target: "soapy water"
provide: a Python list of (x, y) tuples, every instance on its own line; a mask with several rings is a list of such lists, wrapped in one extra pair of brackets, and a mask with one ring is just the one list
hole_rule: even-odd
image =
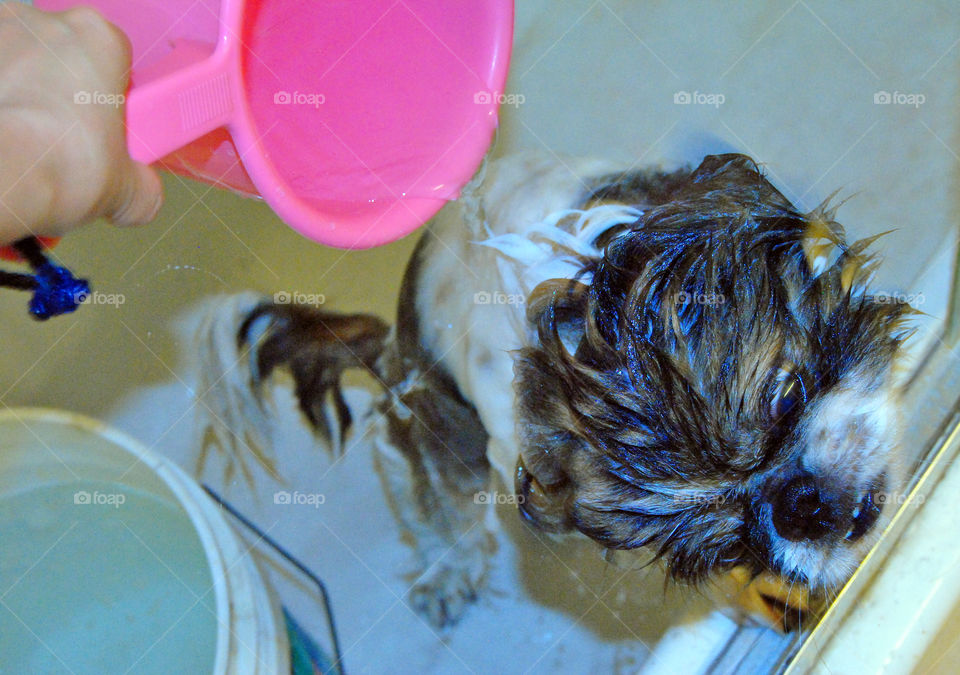
[(211, 672), (214, 663), (217, 632), (215, 602), (209, 568), (200, 542), (187, 515), (173, 503), (123, 485), (109, 482), (77, 481), (47, 485), (0, 496), (0, 672), (21, 673), (62, 672), (85, 673), (132, 672), (140, 673)]

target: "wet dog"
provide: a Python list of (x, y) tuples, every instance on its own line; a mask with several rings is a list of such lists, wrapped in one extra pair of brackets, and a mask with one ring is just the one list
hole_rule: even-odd
[[(521, 516), (535, 527), (553, 533), (580, 532), (607, 549), (651, 549), (675, 579), (697, 582), (729, 569), (769, 575), (822, 594), (846, 581), (882, 530), (884, 492), (896, 488), (896, 414), (892, 364), (905, 335), (906, 304), (872, 296), (866, 286), (875, 262), (867, 252), (869, 240), (849, 243), (827, 207), (801, 214), (764, 176), (750, 157), (732, 154), (706, 157), (696, 170), (617, 172), (598, 163), (564, 163), (526, 156), (493, 162), (429, 225), (407, 268), (394, 329), (370, 315), (344, 315), (292, 305), (241, 302), (207, 328), (207, 380), (226, 420), (263, 416), (256, 392), (277, 367), (291, 371), (300, 405), (310, 423), (324, 434), (340, 436), (352, 420), (339, 388), (344, 369), (365, 368), (382, 384), (386, 438), (379, 444), (378, 465), (403, 527), (413, 535), (424, 573), (411, 595), (416, 606), (438, 626), (455, 621), (484, 582), (493, 542), (483, 523), (493, 469), (511, 488)], [(248, 367), (229, 371), (239, 349), (250, 347)]]

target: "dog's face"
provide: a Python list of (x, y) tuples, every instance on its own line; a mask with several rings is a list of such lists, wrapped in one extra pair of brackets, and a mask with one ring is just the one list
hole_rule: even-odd
[(577, 529), (609, 548), (628, 549), (650, 545), (663, 557), (674, 577), (696, 581), (716, 570), (742, 565), (769, 570), (818, 590), (832, 588), (846, 580), (876, 537), (886, 490), (895, 488), (890, 454), (896, 438), (890, 372), (909, 307), (869, 296), (864, 287), (871, 268), (864, 241), (848, 245), (829, 211), (799, 214), (745, 156), (709, 156), (697, 170), (672, 187), (667, 201), (646, 209), (639, 222), (610, 239), (601, 259), (588, 263), (584, 279), (543, 283), (528, 301), (528, 315), (539, 337), (516, 357), (522, 451), (516, 479), (524, 516), (551, 531)]

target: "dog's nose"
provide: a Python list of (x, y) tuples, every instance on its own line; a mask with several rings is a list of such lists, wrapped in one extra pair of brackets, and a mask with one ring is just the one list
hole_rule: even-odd
[(836, 529), (836, 519), (830, 504), (826, 501), (812, 474), (804, 473), (789, 480), (781, 487), (773, 501), (773, 523), (778, 533), (783, 537), (791, 541), (808, 540), (816, 540)]

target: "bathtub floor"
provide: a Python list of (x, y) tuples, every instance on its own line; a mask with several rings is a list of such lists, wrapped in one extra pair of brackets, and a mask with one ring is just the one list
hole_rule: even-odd
[[(625, 0), (519, 1), (509, 91), (524, 98), (516, 107), (504, 106), (495, 154), (522, 148), (668, 166), (698, 161), (704, 153), (738, 149), (763, 162), (773, 182), (801, 207), (813, 207), (837, 189), (847, 200), (837, 217), (854, 237), (894, 230), (876, 244), (886, 259), (878, 274), (878, 287), (910, 296), (924, 313), (914, 348), (934, 340), (946, 310), (958, 207), (957, 85), (960, 81), (960, 18), (952, 3), (781, 1), (733, 8), (729, 3), (636, 3)], [(404, 603), (411, 561), (385, 504), (366, 439), (356, 435), (343, 459), (332, 458), (306, 431), (285, 388), (276, 389), (280, 435), (275, 441), (287, 485), (260, 476), (253, 491), (240, 482), (225, 484), (215, 465), (202, 477), (320, 574), (330, 587), (347, 665), (352, 673), (567, 672), (693, 672), (709, 661), (735, 628), (709, 611), (709, 603), (697, 593), (665, 587), (657, 569), (626, 569), (605, 564), (593, 546), (536, 539), (506, 507), (498, 516), (503, 530), (489, 590), (450, 633), (438, 636)], [(191, 468), (196, 457), (191, 322), (197, 305), (210, 295), (241, 291), (323, 293), (330, 309), (373, 312), (391, 320), (400, 278), (415, 237), (372, 251), (345, 253), (309, 244), (281, 224), (262, 204), (166, 175), (167, 203), (157, 222), (138, 232), (97, 225), (69, 237), (55, 252), (72, 270), (91, 277), (97, 290), (122, 297), (122, 304), (81, 307), (78, 313), (37, 325), (26, 318), (24, 296), (0, 293), (5, 345), (0, 360), (0, 404), (61, 407), (105, 419)], [(322, 626), (321, 617), (298, 590), (280, 578), (281, 594), (307, 626)], [(282, 490), (325, 494), (320, 508), (273, 504), (273, 493)], [(921, 105), (876, 104), (874, 96), (883, 93), (924, 95)], [(739, 644), (782, 644), (763, 631), (738, 635)], [(683, 95), (723, 94), (723, 104), (683, 104)], [(351, 395), (359, 409), (366, 405), (363, 380), (357, 379)], [(674, 627), (700, 616), (699, 624)]]
[[(409, 608), (406, 596), (412, 583), (410, 550), (402, 543), (373, 466), (369, 435), (353, 434), (341, 459), (334, 458), (306, 431), (286, 390), (274, 390), (280, 419), (276, 448), (286, 483), (279, 483), (257, 468), (253, 492), (241, 478), (225, 483), (220, 458), (210, 461), (203, 480), (311, 567), (325, 581), (331, 594), (346, 665), (353, 673), (564, 672), (634, 672), (648, 656), (648, 649), (679, 616), (710, 607), (707, 599), (693, 592), (665, 591), (663, 577), (656, 568), (636, 569), (607, 565), (595, 545), (553, 542), (526, 529), (507, 505), (496, 514), (503, 528), (488, 589), (455, 628), (439, 634)], [(195, 433), (189, 414), (166, 434), (168, 422), (192, 403), (180, 385), (162, 385), (143, 392), (117, 411), (112, 420), (122, 427), (136, 426), (148, 439), (163, 435), (156, 447), (189, 467), (195, 466), (196, 452), (181, 440)], [(324, 627), (323, 617), (307, 596), (281, 576), (275, 580), (287, 605), (310, 627)], [(274, 504), (274, 493), (281, 491), (323, 496), (323, 505)], [(347, 393), (356, 410), (363, 410), (371, 398), (365, 390), (353, 389)]]

